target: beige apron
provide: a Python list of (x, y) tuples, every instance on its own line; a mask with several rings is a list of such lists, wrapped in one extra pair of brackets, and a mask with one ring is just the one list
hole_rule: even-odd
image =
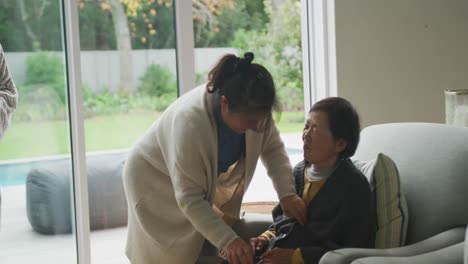
[[(213, 202), (213, 209), (231, 228), (235, 223), (239, 221), (242, 216), (240, 210), (243, 196), (245, 189), (245, 157), (242, 156), (237, 162), (230, 166), (226, 172), (220, 174), (217, 179), (215, 194)], [(212, 244), (207, 241), (206, 240), (199, 258), (195, 264), (222, 263), (224, 252), (223, 250), (218, 251)]]
[(228, 225), (232, 226), (241, 219), (240, 210), (245, 188), (245, 158), (243, 155), (237, 162), (230, 166), (226, 172), (222, 173), (218, 176), (213, 204), (213, 209)]

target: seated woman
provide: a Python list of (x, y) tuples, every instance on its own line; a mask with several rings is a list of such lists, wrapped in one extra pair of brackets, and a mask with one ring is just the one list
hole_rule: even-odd
[(313, 105), (308, 115), (303, 132), (303, 140), (304, 160), (295, 166), (294, 173), (297, 194), (303, 198), (307, 206), (307, 221), (305, 225), (300, 224), (284, 215), (281, 206), (277, 205), (273, 210), (273, 223), (268, 230), (258, 237), (251, 239), (251, 245), (257, 256), (256, 262), (262, 259), (263, 263), (319, 263), (320, 258), (328, 251), (347, 247), (367, 248), (373, 246), (373, 226), (374, 220), (371, 208), (371, 191), (367, 180), (363, 174), (357, 170), (349, 159), (354, 153), (359, 142), (360, 128), (359, 116), (353, 107), (347, 100), (337, 97), (331, 97), (322, 100)]

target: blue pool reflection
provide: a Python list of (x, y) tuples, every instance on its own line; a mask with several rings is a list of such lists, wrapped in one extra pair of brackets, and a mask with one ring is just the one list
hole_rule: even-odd
[[(46, 167), (50, 164), (56, 163), (58, 159), (44, 159), (40, 160), (25, 161), (6, 163), (0, 164), (0, 186), (6, 186), (23, 185), (25, 184), (27, 175), (31, 169), (42, 167)], [(58, 158), (61, 159), (66, 159), (64, 158)]]

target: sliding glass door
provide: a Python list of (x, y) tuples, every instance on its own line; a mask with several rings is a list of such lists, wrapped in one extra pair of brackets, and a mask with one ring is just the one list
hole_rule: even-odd
[(0, 250), (0, 262), (20, 264), (27, 263), (77, 263), (77, 241), (75, 233), (75, 213), (73, 191), (70, 121), (66, 47), (65, 46), (63, 3), (58, 0), (48, 0), (30, 1), (21, 0), (17, 1), (0, 1), (0, 43), (3, 47), (9, 71), (19, 93), (18, 107), (12, 118), (11, 126), (0, 141), (0, 191), (1, 199)]
[(86, 149), (90, 234), (90, 243), (91, 263), (128, 263), (125, 253), (125, 246), (127, 231), (127, 203), (123, 188), (122, 173), (125, 160), (129, 150), (162, 113), (178, 96), (178, 82), (176, 58), (175, 10), (172, 1), (133, 1), (133, 5), (127, 1), (78, 1), (81, 72), (83, 98), (84, 130)]

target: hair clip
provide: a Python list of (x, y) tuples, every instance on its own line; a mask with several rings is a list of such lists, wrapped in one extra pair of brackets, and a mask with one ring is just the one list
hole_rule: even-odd
[(247, 64), (251, 64), (251, 62), (252, 62), (254, 58), (254, 54), (251, 52), (246, 52), (244, 55), (243, 61), (244, 60)]
[(246, 52), (243, 58), (238, 57), (234, 66), (233, 71), (234, 72), (242, 72), (247, 71), (248, 67), (250, 66), (252, 61), (254, 58), (254, 54), (251, 52)]

